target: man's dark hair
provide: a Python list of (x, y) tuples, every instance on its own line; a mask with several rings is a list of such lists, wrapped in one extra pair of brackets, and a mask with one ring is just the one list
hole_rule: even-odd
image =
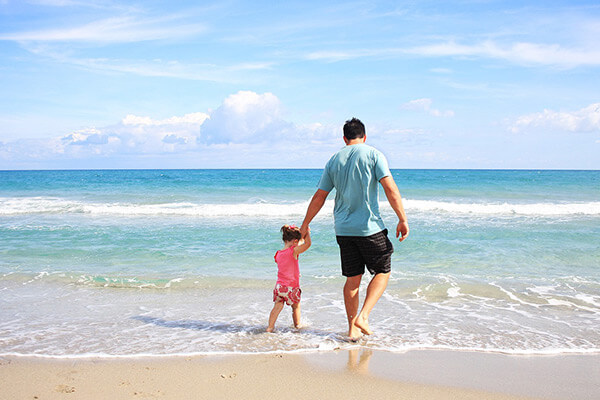
[(365, 135), (365, 126), (360, 120), (356, 118), (352, 118), (351, 120), (347, 120), (343, 128), (344, 137), (349, 140), (360, 138), (363, 138)]

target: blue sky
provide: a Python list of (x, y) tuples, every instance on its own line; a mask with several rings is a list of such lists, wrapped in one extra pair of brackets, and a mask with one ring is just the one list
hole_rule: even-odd
[(557, 168), (600, 169), (600, 4), (596, 1), (393, 1), (343, 2), (199, 1), (0, 0), (0, 169), (113, 168), (321, 168), (333, 152), (342, 146), (341, 128), (346, 118), (359, 117), (367, 126), (368, 142), (384, 151), (392, 168)]

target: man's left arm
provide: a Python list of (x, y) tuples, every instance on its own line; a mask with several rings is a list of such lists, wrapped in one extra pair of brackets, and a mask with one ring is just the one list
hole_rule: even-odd
[(322, 189), (317, 189), (310, 202), (304, 219), (301, 226), (300, 230), (302, 238), (306, 237), (309, 231), (309, 225), (313, 219), (319, 212), (325, 203), (327, 197), (329, 192)]
[(399, 221), (396, 230), (396, 237), (398, 237), (401, 242), (406, 239), (409, 233), (409, 228), (405, 212), (403, 207), (402, 200), (399, 190), (392, 176), (390, 175), (384, 177), (379, 181), (381, 184), (387, 197), (388, 201), (398, 217)]

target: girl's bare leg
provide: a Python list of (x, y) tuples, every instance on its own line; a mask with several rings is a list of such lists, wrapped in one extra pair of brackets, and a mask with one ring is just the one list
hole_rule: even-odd
[(300, 323), (301, 319), (301, 312), (300, 303), (296, 303), (291, 306), (292, 308), (292, 316), (294, 325), (297, 330), (301, 327)]
[(271, 310), (269, 318), (269, 322), (268, 326), (266, 330), (268, 332), (273, 332), (275, 325), (277, 319), (284, 306), (283, 302), (279, 301), (279, 302), (274, 303), (273, 309)]

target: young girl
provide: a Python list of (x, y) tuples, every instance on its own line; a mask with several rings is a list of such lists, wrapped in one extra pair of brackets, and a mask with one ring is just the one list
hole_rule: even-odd
[(269, 323), (266, 332), (273, 332), (276, 321), (285, 304), (292, 306), (292, 315), (295, 328), (300, 328), (300, 303), (301, 291), (299, 283), (299, 269), (298, 256), (305, 251), (311, 246), (310, 232), (309, 231), (302, 243), (300, 229), (294, 225), (284, 225), (281, 229), (284, 246), (282, 250), (277, 251), (274, 257), (278, 267), (278, 276), (273, 295), (274, 305), (269, 317)]

